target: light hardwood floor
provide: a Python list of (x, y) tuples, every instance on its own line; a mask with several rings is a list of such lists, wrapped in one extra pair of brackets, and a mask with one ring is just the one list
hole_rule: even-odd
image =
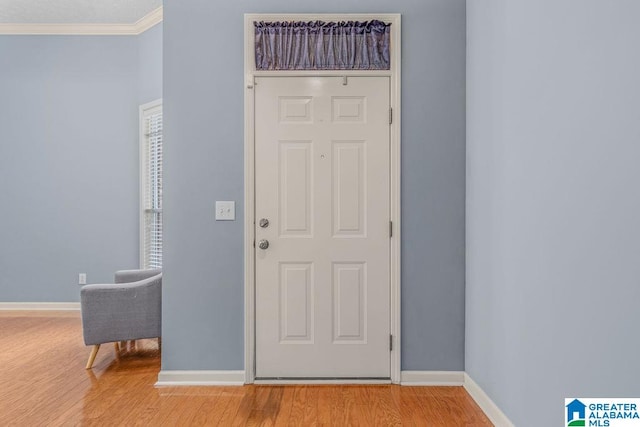
[(79, 313), (0, 312), (0, 426), (73, 426), (77, 425), (114, 426), (284, 425), (297, 426), (325, 425), (342, 426), (352, 425), (369, 426), (404, 425), (427, 426), (483, 426), (492, 425), (462, 387), (402, 387), (393, 385), (377, 386), (254, 386), (232, 387), (153, 387), (161, 365), (156, 340), (140, 340), (135, 350), (123, 351), (117, 359), (112, 345), (106, 345), (100, 349), (92, 370), (83, 369), (90, 350), (83, 343)]

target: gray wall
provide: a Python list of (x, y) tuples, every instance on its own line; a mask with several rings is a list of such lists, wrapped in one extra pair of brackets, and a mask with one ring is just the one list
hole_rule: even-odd
[(163, 24), (159, 23), (138, 36), (138, 70), (139, 78), (138, 82), (139, 104), (142, 104), (157, 100), (162, 97), (162, 86), (163, 82), (162, 75), (162, 60), (163, 56), (162, 41)]
[(468, 2), (467, 245), (466, 370), (517, 426), (560, 425), (563, 419), (565, 397), (636, 397), (640, 395), (637, 328), (640, 323), (640, 261), (640, 167), (640, 98), (639, 3), (631, 0), (601, 1), (538, 0), (532, 1), (485, 0)]
[[(463, 0), (383, 1), (332, 0), (303, 3), (291, 0), (217, 2), (166, 0), (164, 7), (165, 217), (165, 260), (163, 326), (163, 370), (188, 370), (243, 369), (243, 79), (243, 14), (247, 12), (354, 12), (398, 12), (403, 14), (402, 114), (403, 245), (402, 282), (402, 368), (406, 370), (464, 370), (464, 289), (465, 5)], [(214, 200), (236, 200), (236, 222), (214, 222)]]
[[(79, 300), (78, 273), (87, 273), (89, 283), (112, 281), (113, 270), (138, 266), (138, 153), (139, 51), (153, 47), (161, 51), (161, 26), (154, 41), (146, 40), (144, 49), (139, 49), (137, 37), (119, 36), (0, 36), (0, 199), (0, 302), (66, 302)], [(161, 85), (156, 83), (155, 98), (161, 97)], [(155, 90), (149, 87), (145, 93), (150, 95)]]

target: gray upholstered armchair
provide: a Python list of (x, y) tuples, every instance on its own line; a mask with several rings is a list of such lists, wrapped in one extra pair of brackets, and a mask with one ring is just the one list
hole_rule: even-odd
[(96, 284), (86, 285), (81, 288), (81, 305), (83, 332), (85, 344), (93, 346), (85, 369), (91, 368), (101, 344), (114, 341), (117, 351), (119, 342), (140, 339), (161, 337), (161, 313), (162, 273), (160, 269), (151, 270), (126, 270), (115, 272), (115, 284)]

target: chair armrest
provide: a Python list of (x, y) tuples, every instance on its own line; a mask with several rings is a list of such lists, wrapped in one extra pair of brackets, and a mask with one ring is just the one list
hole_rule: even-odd
[(162, 275), (158, 275), (135, 282), (120, 284), (100, 284), (86, 285), (81, 288), (81, 305), (83, 329), (85, 344), (90, 345), (118, 341), (147, 338), (161, 337), (161, 297)]
[(117, 283), (125, 283), (134, 282), (149, 278), (162, 273), (161, 269), (134, 269), (130, 270), (120, 270), (115, 273), (114, 282)]

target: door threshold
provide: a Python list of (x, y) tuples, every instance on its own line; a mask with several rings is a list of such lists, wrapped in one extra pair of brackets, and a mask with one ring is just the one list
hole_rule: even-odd
[(272, 377), (259, 377), (254, 379), (254, 384), (261, 385), (289, 385), (300, 384), (333, 385), (337, 384), (348, 385), (361, 385), (365, 384), (374, 385), (378, 385), (391, 384), (391, 379), (386, 377), (362, 378), (346, 378), (338, 377), (334, 378), (316, 377), (302, 377), (296, 378)]

